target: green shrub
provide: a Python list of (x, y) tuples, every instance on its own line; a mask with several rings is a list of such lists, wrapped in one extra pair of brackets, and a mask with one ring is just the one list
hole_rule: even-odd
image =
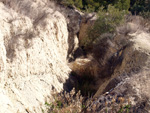
[(68, 6), (74, 6), (78, 8), (79, 9), (83, 8), (82, 0), (61, 0), (61, 4)]
[(61, 4), (68, 6), (70, 6), (74, 5), (74, 1), (72, 0), (58, 0), (62, 3)]
[(76, 92), (74, 88), (69, 92), (68, 92), (64, 91), (66, 92), (57, 93), (53, 95), (55, 99), (55, 101), (51, 103), (45, 102), (45, 103), (48, 113), (79, 113), (83, 110), (82, 109), (86, 108), (86, 103), (84, 103), (85, 99), (82, 96), (79, 90), (79, 92)]
[(124, 10), (128, 11), (128, 10), (130, 7), (130, 0), (116, 0), (116, 3), (115, 1), (114, 6), (120, 10)]
[(150, 20), (150, 12), (149, 11), (147, 12), (143, 12), (145, 11), (139, 13), (139, 15), (143, 17), (145, 19), (146, 19)]
[(112, 1), (108, 0), (57, 0), (57, 1), (62, 3), (63, 5), (72, 6), (76, 6), (78, 9), (86, 11), (84, 10), (87, 10), (89, 12), (97, 12), (99, 8), (99, 7), (104, 6), (105, 9), (107, 9), (108, 5), (111, 5), (109, 4), (113, 5), (120, 10), (125, 10), (127, 11), (129, 9), (130, 5), (130, 0), (110, 0)]
[(130, 6), (130, 10), (132, 13), (133, 14), (139, 14), (141, 12), (146, 12), (150, 11), (150, 0), (131, 0)]
[(81, 45), (85, 47), (89, 47), (96, 39), (101, 38), (101, 34), (102, 35), (105, 33), (114, 33), (116, 31), (116, 27), (123, 23), (124, 21), (124, 19), (125, 11), (121, 11), (113, 6), (109, 5), (107, 10), (106, 10), (102, 7), (99, 9), (98, 14), (98, 18), (95, 23), (94, 26), (93, 26), (87, 30), (87, 32), (88, 36), (82, 40)]

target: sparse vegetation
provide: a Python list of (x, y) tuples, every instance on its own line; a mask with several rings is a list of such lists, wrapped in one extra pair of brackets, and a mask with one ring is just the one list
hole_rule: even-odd
[(149, 12), (150, 10), (150, 1), (148, 0), (131, 0), (130, 6), (130, 10), (132, 13), (133, 14), (139, 14), (141, 12)]
[(96, 12), (100, 9), (98, 8), (104, 6), (105, 9), (107, 9), (109, 5), (113, 5), (114, 6), (120, 10), (123, 10), (128, 11), (128, 10), (130, 6), (130, 0), (111, 0), (113, 1), (105, 0), (57, 0), (58, 2), (64, 5), (74, 7), (74, 6), (81, 10), (86, 11), (92, 12)]
[(50, 103), (46, 102), (45, 105), (48, 106), (48, 112), (51, 113), (78, 113), (82, 111), (82, 109), (86, 108), (86, 105), (85, 105), (83, 100), (85, 99), (81, 96), (80, 90), (79, 92), (74, 91), (76, 90), (74, 89), (72, 89), (72, 91), (70, 93), (64, 92), (59, 93), (54, 95), (55, 100), (54, 102), (49, 104)]
[(93, 26), (87, 30), (88, 36), (82, 40), (81, 45), (82, 46), (84, 46), (86, 48), (90, 47), (96, 39), (101, 38), (102, 35), (103, 37), (103, 34), (108, 33), (112, 33), (112, 34), (116, 31), (116, 27), (120, 25), (121, 23), (122, 25), (124, 21), (125, 11), (121, 11), (113, 6), (109, 5), (107, 10), (105, 10), (102, 6), (99, 10), (98, 13), (98, 18), (94, 25), (95, 26)]
[(74, 7), (74, 6), (78, 8), (79, 10), (92, 12), (96, 12), (100, 9), (98, 8), (104, 6), (104, 9), (107, 9), (109, 5), (112, 5), (116, 7), (114, 8), (118, 8), (121, 12), (122, 10), (127, 11), (131, 11), (133, 15), (134, 13), (135, 15), (137, 14), (148, 12), (150, 11), (150, 1), (148, 0), (110, 0), (112, 1), (108, 0), (57, 0), (58, 2), (59, 3), (67, 6)]
[(118, 97), (116, 96), (110, 99), (112, 100), (108, 101), (99, 101), (101, 102), (97, 103), (98, 105), (99, 106), (95, 106), (95, 104), (90, 105), (92, 104), (94, 100), (97, 101), (97, 100), (91, 97), (86, 98), (81, 95), (80, 91), (78, 92), (77, 93), (73, 87), (72, 91), (68, 92), (62, 92), (54, 95), (55, 99), (55, 101), (51, 103), (45, 102), (45, 107), (46, 105), (48, 109), (48, 113), (77, 113), (95, 112), (96, 108), (102, 106), (104, 107), (101, 107), (101, 112), (106, 113), (110, 112), (117, 113), (129, 113), (129, 112), (131, 108), (131, 104), (129, 99), (126, 99), (122, 97)]

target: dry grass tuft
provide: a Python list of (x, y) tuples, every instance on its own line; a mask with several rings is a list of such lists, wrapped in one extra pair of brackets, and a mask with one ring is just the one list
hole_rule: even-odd
[(55, 100), (54, 102), (49, 104), (46, 102), (45, 104), (48, 108), (48, 110), (49, 108), (48, 113), (79, 113), (83, 110), (82, 109), (86, 107), (83, 103), (85, 102), (83, 102), (84, 98), (81, 95), (80, 91), (76, 93), (74, 87), (71, 92), (70, 90), (70, 93), (65, 92), (57, 93), (59, 94), (54, 94)]

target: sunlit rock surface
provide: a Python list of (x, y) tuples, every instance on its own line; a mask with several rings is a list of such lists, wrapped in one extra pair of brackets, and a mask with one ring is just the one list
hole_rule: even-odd
[(0, 52), (1, 50), (0, 57), (0, 113), (23, 113), (27, 112), (34, 113), (34, 112), (38, 113), (42, 112), (42, 107), (47, 99), (52, 99), (51, 94), (54, 90), (59, 91), (63, 89), (63, 84), (68, 77), (68, 74), (70, 70), (67, 65), (67, 60), (66, 60), (68, 48), (68, 35), (67, 24), (66, 20), (62, 14), (50, 7), (53, 4), (47, 0), (0, 0)]

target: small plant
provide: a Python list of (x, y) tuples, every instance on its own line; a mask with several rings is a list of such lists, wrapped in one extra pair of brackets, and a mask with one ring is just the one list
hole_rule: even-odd
[(46, 107), (47, 106), (49, 106), (52, 105), (47, 102), (45, 102)]
[(41, 108), (42, 113), (45, 113), (43, 108), (42, 110)]
[(129, 111), (131, 107), (131, 105), (127, 104), (129, 105), (125, 105), (124, 108), (126, 112), (127, 113), (129, 113)]
[(78, 113), (82, 111), (82, 109), (85, 109), (86, 108), (86, 104), (84, 104), (83, 97), (81, 95), (80, 91), (77, 93), (76, 94), (74, 87), (73, 90), (68, 93), (67, 92), (63, 92), (56, 94), (54, 94), (55, 100), (55, 101), (50, 104), (47, 102), (45, 102), (45, 104), (48, 108), (49, 113)]
[(118, 112), (119, 113), (129, 113), (129, 111), (131, 107), (131, 105), (127, 104), (128, 105), (121, 106)]

